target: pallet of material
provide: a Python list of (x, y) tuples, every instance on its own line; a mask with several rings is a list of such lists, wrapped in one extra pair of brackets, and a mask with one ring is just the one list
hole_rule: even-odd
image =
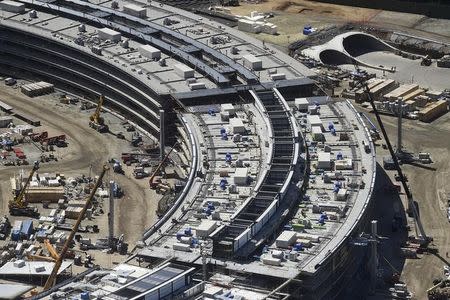
[(423, 122), (429, 122), (439, 117), (444, 114), (448, 111), (448, 104), (446, 100), (439, 100), (428, 105), (423, 109), (419, 111), (419, 120)]
[(79, 216), (83, 208), (81, 207), (68, 207), (65, 211), (66, 218), (73, 219), (77, 219)]
[(40, 126), (40, 120), (35, 119), (35, 118), (25, 114), (22, 112), (15, 112), (14, 116), (26, 122), (31, 125), (36, 126)]
[(21, 87), (21, 92), (26, 95), (30, 97), (33, 97), (42, 95), (54, 92), (54, 85), (46, 82), (41, 81), (41, 82), (32, 83), (23, 85)]
[(70, 200), (69, 202), (68, 200), (67, 206), (70, 207), (83, 207), (85, 205), (86, 201), (84, 200)]
[(0, 109), (5, 112), (10, 113), (13, 109), (14, 108), (9, 105), (1, 101), (0, 102)]
[(25, 195), (25, 199), (30, 203), (40, 203), (45, 202), (58, 203), (58, 199), (64, 198), (64, 188), (62, 187), (30, 187), (26, 190)]

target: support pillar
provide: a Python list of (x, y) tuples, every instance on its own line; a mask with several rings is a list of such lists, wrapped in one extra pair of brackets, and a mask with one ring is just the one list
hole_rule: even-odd
[(108, 223), (109, 228), (108, 229), (108, 242), (110, 247), (113, 246), (114, 232), (114, 195), (113, 191), (114, 187), (114, 181), (110, 181), (110, 186), (109, 204)]
[(376, 288), (377, 277), (378, 267), (378, 255), (377, 246), (378, 248), (377, 241), (377, 227), (378, 221), (376, 220), (372, 220), (371, 223), (371, 239), (372, 241), (370, 243), (371, 247), (370, 268), (370, 272), (371, 280), (370, 278), (371, 286), (371, 293), (375, 292)]
[(401, 153), (402, 151), (402, 119), (403, 107), (402, 109), (403, 103), (403, 99), (401, 96), (398, 100), (398, 106), (399, 104), (398, 111), (398, 134), (397, 139), (398, 137), (397, 144), (397, 153)]
[(159, 112), (160, 120), (160, 142), (159, 140), (160, 146), (160, 157), (161, 161), (163, 160), (165, 155), (164, 151), (165, 147), (165, 130), (166, 132), (165, 125), (165, 112), (164, 110), (160, 110)]

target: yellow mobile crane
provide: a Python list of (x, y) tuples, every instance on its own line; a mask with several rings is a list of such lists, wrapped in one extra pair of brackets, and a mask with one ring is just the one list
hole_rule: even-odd
[(78, 218), (71, 231), (69, 236), (66, 240), (61, 251), (61, 253), (57, 254), (52, 250), (51, 253), (52, 257), (54, 256), (57, 258), (54, 266), (52, 271), (45, 284), (43, 290), (45, 291), (51, 288), (55, 284), (57, 275), (63, 261), (67, 253), (76, 233), (89, 205), (90, 205), (98, 188), (101, 184), (104, 176), (106, 172), (110, 168), (104, 164), (102, 172), (99, 177), (89, 196), (80, 213)]
[(104, 102), (104, 97), (105, 96), (101, 95), (98, 102), (97, 107), (94, 113), (90, 116), (90, 120), (89, 124), (91, 128), (93, 128), (99, 132), (103, 133), (108, 131), (109, 130), (108, 126), (104, 124), (104, 119), (100, 115), (101, 110)]
[(40, 215), (36, 207), (32, 207), (28, 205), (24, 199), (25, 192), (34, 174), (39, 168), (39, 162), (35, 161), (32, 169), (26, 181), (22, 187), (20, 191), (8, 204), (9, 208), (10, 215), (17, 216), (29, 216), (35, 218), (39, 218)]

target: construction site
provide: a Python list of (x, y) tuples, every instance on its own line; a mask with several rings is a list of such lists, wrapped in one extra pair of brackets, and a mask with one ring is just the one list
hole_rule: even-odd
[(180, 0), (160, 1), (0, 0), (0, 150), (0, 299), (423, 299), (450, 299), (450, 191), (448, 187), (450, 141), (449, 79), (450, 34), (443, 29), (449, 21), (435, 18), (440, 9), (417, 5), (415, 14), (389, 11), (363, 3), (358, 7), (330, 4), (325, 1), (234, 1)]

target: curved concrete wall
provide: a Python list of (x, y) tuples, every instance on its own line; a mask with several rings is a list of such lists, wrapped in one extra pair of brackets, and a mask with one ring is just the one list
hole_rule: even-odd
[(15, 30), (8, 27), (2, 27), (0, 34), (0, 63), (5, 71), (11, 69), (25, 71), (39, 78), (53, 82), (57, 87), (79, 95), (85, 95), (94, 99), (100, 94), (104, 94), (107, 100), (104, 105), (120, 112), (125, 117), (131, 120), (155, 137), (159, 136), (159, 116), (158, 112), (161, 107), (160, 102), (154, 99), (155, 93), (142, 82), (110, 64), (89, 54), (49, 39), (27, 32)]

